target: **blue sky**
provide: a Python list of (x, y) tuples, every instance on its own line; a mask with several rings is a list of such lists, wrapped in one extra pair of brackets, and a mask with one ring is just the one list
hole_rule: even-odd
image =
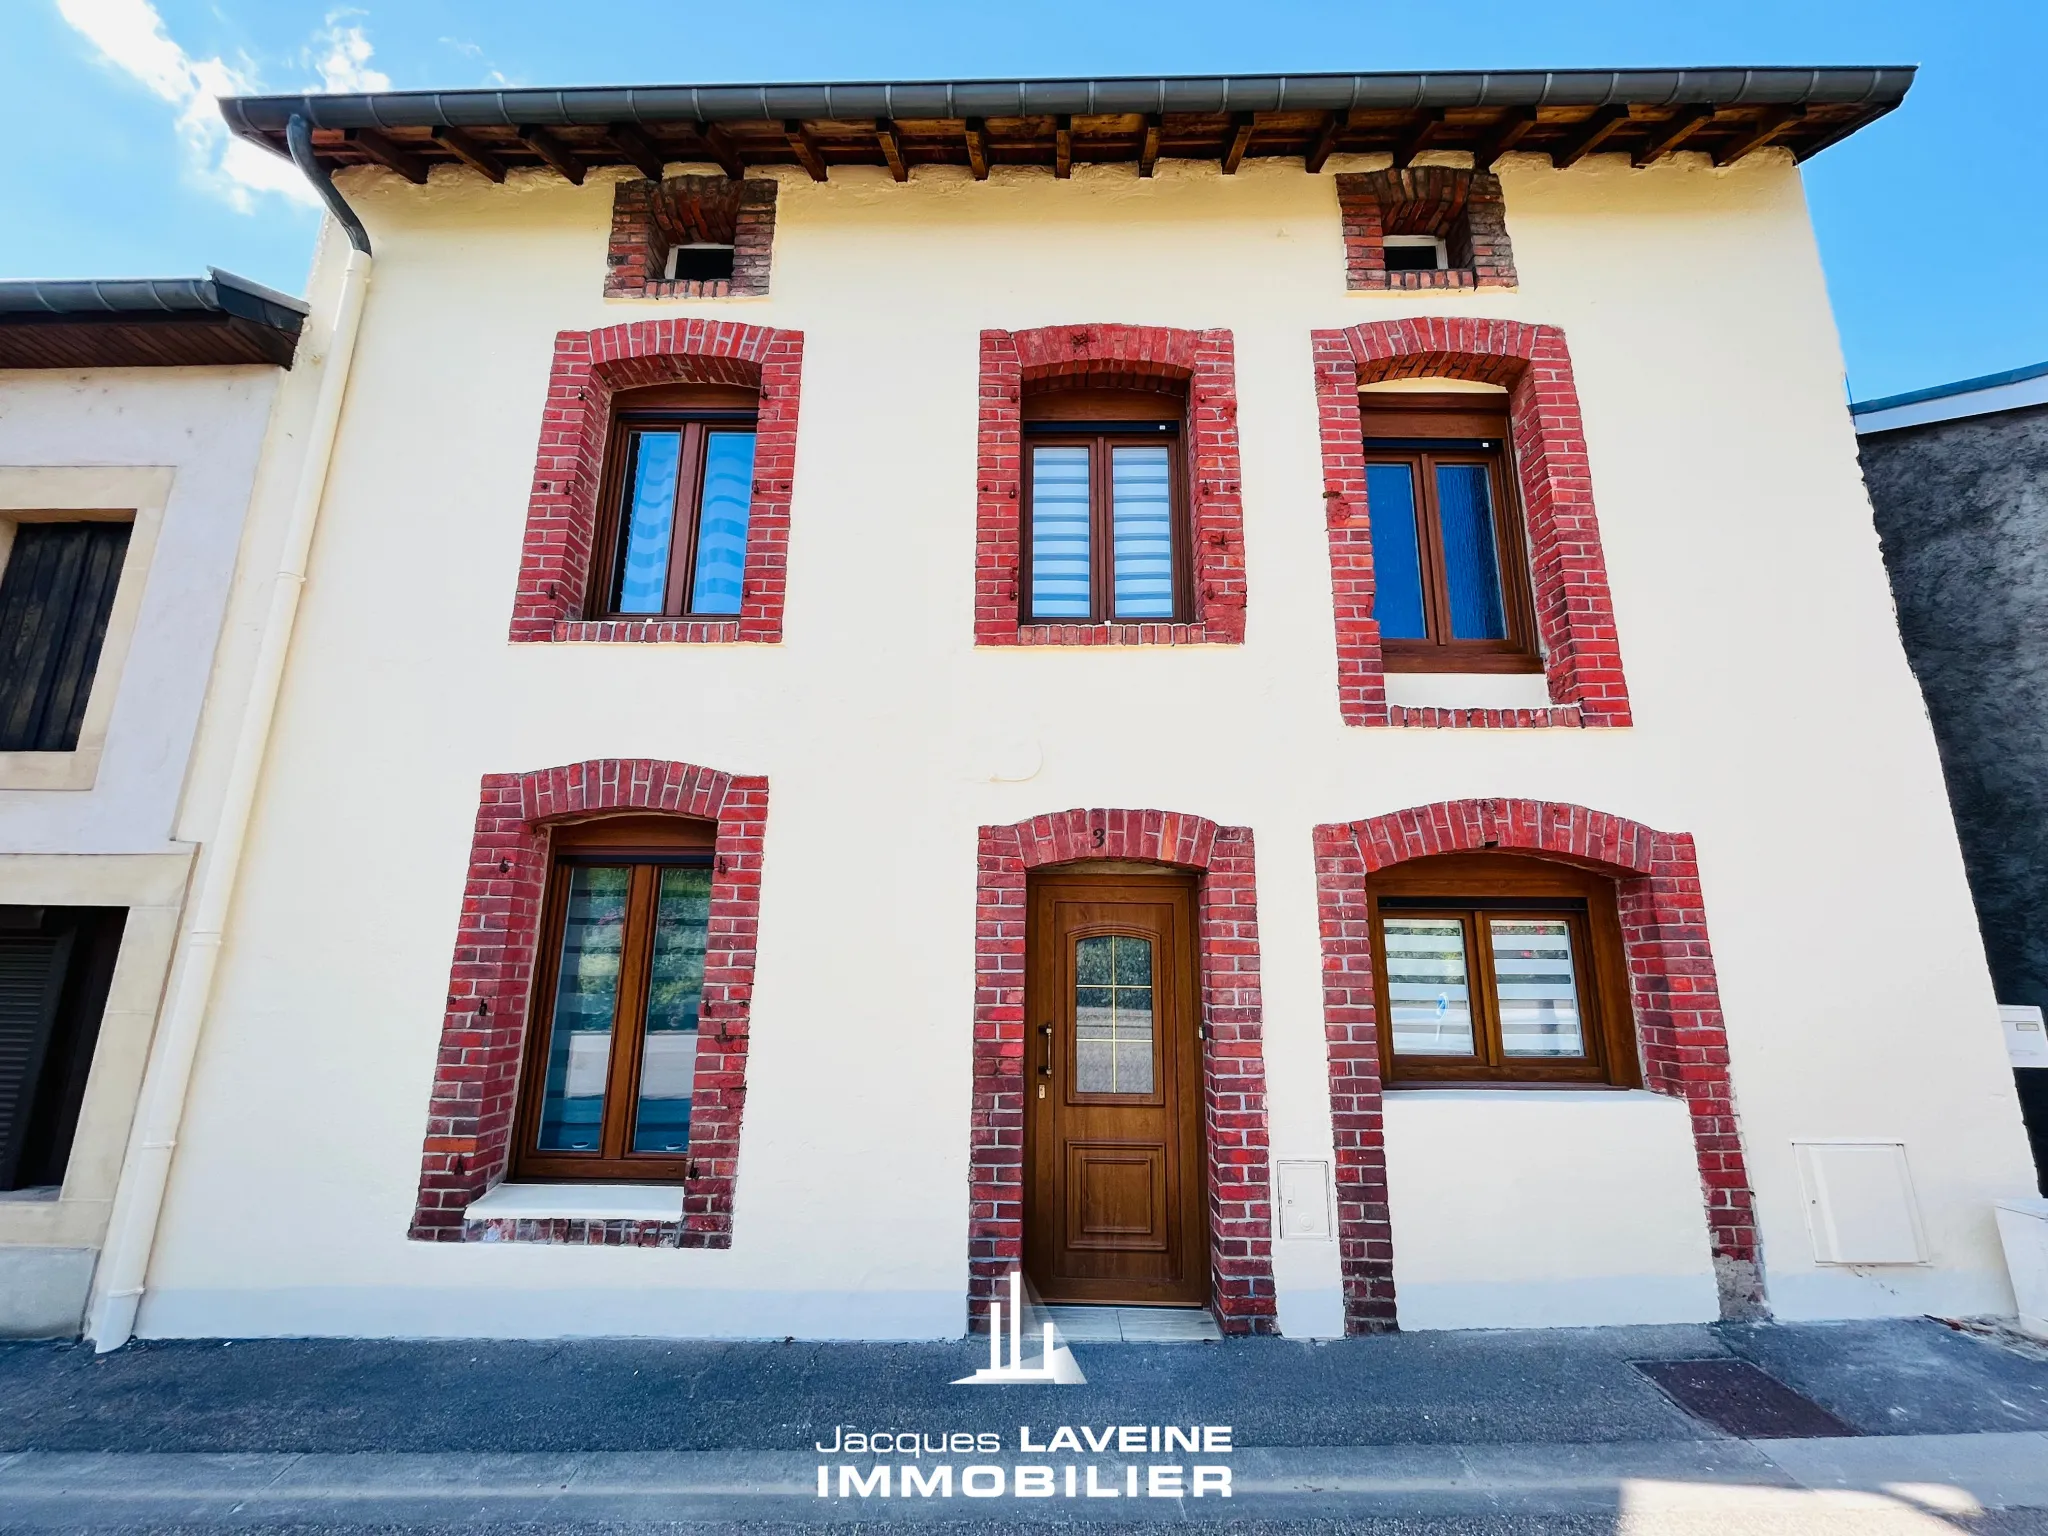
[(364, 0), (355, 5), (277, 0), (0, 0), (0, 277), (195, 274), (215, 264), (292, 291), (302, 291), (317, 216), (287, 165), (225, 139), (210, 98), (232, 91), (923, 77), (1725, 64), (1918, 63), (1923, 71), (1904, 108), (1807, 165), (1807, 183), (1855, 395), (1862, 399), (2048, 359), (2048, 188), (2038, 155), (2040, 77), (2048, 59), (2048, 4), (2040, 0), (1732, 0), (1683, 5), (1627, 0), (1174, 0), (1094, 0), (1082, 6), (784, 0), (727, 5), (577, 0)]

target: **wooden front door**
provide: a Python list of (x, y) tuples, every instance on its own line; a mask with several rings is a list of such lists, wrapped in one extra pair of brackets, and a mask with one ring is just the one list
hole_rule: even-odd
[(1202, 1126), (1202, 1070), (1197, 1028), (1199, 997), (1192, 878), (1175, 875), (1055, 873), (1032, 882), (1028, 929), (1024, 1245), (1027, 1271), (1046, 1302), (1204, 1305), (1210, 1300)]

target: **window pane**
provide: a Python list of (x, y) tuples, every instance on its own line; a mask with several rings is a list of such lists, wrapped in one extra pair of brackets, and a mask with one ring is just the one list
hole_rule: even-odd
[(571, 872), (551, 1030), (538, 1145), (540, 1151), (600, 1151), (602, 1120), (631, 871), (625, 867), (576, 867)]
[(1162, 446), (1118, 447), (1111, 450), (1115, 613), (1121, 619), (1172, 618), (1174, 605), (1169, 450)]
[(655, 615), (663, 612), (672, 537), (681, 440), (679, 432), (637, 432), (632, 435), (633, 448), (629, 469), (616, 612)]
[(1088, 618), (1090, 613), (1090, 450), (1084, 446), (1041, 446), (1033, 449), (1032, 470), (1031, 547), (1032, 579), (1030, 609), (1033, 619)]
[(1079, 939), (1076, 951), (1076, 1043), (1075, 1088), (1082, 1093), (1150, 1094), (1154, 1089), (1152, 943), (1144, 938), (1114, 935)]
[(642, 1062), (632, 1150), (639, 1153), (687, 1153), (689, 1127), (710, 902), (711, 873), (707, 868), (671, 868), (661, 871), (654, 933)]
[(1367, 499), (1375, 585), (1374, 610), (1383, 639), (1426, 639), (1413, 479), (1409, 464), (1368, 464), (1367, 469)]
[(1488, 469), (1480, 464), (1437, 465), (1436, 470), (1439, 518), (1442, 528), (1453, 639), (1502, 639), (1506, 637)]
[(0, 751), (75, 751), (132, 528), (128, 522), (20, 523), (0, 579)]
[(694, 613), (738, 615), (741, 611), (756, 435), (751, 431), (721, 431), (707, 434), (703, 486), (691, 604)]
[(1504, 1055), (1528, 1057), (1571, 1057), (1584, 1055), (1583, 1033), (1576, 991), (1570, 926), (1562, 920), (1489, 919), (1496, 990), (1499, 997)]
[(1455, 918), (1388, 918), (1382, 924), (1388, 982), (1392, 1046), (1395, 1054), (1469, 1056), (1474, 1052), (1464, 924)]

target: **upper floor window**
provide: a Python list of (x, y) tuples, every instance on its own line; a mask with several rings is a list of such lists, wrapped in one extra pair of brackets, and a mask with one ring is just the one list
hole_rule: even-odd
[(131, 525), (127, 520), (23, 521), (9, 525), (12, 546), (0, 551), (5, 567), (0, 576), (0, 752), (70, 752), (77, 748), (129, 544)]
[(1187, 613), (1186, 490), (1180, 441), (1185, 398), (1161, 388), (1092, 387), (1027, 392), (1023, 405), (1025, 456), (1024, 621), (1034, 623), (1175, 622)]
[(557, 829), (536, 977), (513, 1173), (546, 1178), (681, 1182), (689, 1174), (690, 1125), (710, 907), (715, 823), (660, 816), (625, 816)]
[(1369, 880), (1383, 1074), (1389, 1082), (1608, 1082), (1630, 1087), (1639, 1081), (1626, 971), (1612, 881), (1573, 868), (1511, 855), (1469, 854), (1420, 859), (1394, 866)]
[(1521, 516), (1508, 469), (1506, 398), (1467, 394), (1429, 395), (1400, 392), (1361, 395), (1367, 501), (1373, 557), (1374, 605), (1387, 671), (1539, 672)]
[(677, 386), (622, 394), (614, 398), (614, 420), (607, 460), (593, 618), (737, 616), (742, 607), (755, 452), (756, 398), (751, 390), (713, 386)]

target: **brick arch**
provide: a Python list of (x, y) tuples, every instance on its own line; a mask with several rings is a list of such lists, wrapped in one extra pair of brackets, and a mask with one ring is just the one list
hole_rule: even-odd
[[(643, 759), (599, 759), (522, 773), (486, 774), (482, 782), (429, 1110), (416, 1206), (409, 1233), (414, 1240), (449, 1241), (508, 1235), (545, 1240), (701, 1247), (729, 1247), (746, 1071), (768, 781), (679, 762)], [(610, 812), (659, 812), (717, 822), (711, 906), (690, 1127), (691, 1176), (686, 1183), (681, 1223), (539, 1223), (546, 1231), (486, 1234), (464, 1224), (463, 1210), (503, 1176), (508, 1166), (523, 1046), (548, 872), (550, 828), (557, 823)]]
[[(1312, 333), (1324, 466), (1324, 495), (1336, 617), (1340, 711), (1346, 724), (1457, 726), (1575, 725), (1620, 727), (1632, 722), (1589, 477), (1581, 412), (1564, 333), (1554, 326), (1464, 317), (1431, 317), (1370, 323)], [(1527, 530), (1534, 608), (1552, 706), (1549, 710), (1424, 709), (1387, 705), (1380, 635), (1372, 611), (1374, 586), (1357, 390), (1367, 383), (1428, 376), (1496, 384), (1509, 390), (1510, 433)]]
[(1349, 1332), (1391, 1328), (1395, 1322), (1393, 1263), (1382, 1128), (1380, 1062), (1367, 900), (1367, 877), (1394, 864), (1439, 854), (1480, 851), (1523, 852), (1595, 870), (1614, 877), (1646, 1088), (1687, 1102), (1724, 1317), (1748, 1315), (1761, 1303), (1761, 1283), (1754, 1206), (1732, 1095), (1726, 1039), (1693, 839), (1576, 805), (1515, 799), (1468, 799), (1411, 808), (1353, 822), (1319, 825), (1314, 833), (1322, 949), (1324, 1010), (1337, 1161), (1340, 1248)]
[[(1078, 324), (1018, 331), (984, 330), (980, 337), (975, 639), (977, 645), (1068, 645), (1138, 643), (1241, 643), (1244, 635), (1246, 594), (1233, 338), (1229, 331), (1112, 324)], [(1022, 394), (1026, 382), (1105, 376), (1186, 380), (1189, 401), (1184, 431), (1190, 495), (1194, 611), (1186, 623), (1033, 624), (1021, 622)]]
[[(777, 642), (781, 637), (795, 444), (801, 387), (803, 333), (724, 321), (644, 320), (592, 330), (558, 332), (530, 499), (510, 633), (512, 641)], [(758, 390), (760, 396), (742, 611), (736, 618), (595, 622), (583, 618), (593, 562), (611, 397), (619, 390), (675, 382), (731, 384)]]
[(1027, 875), (1033, 869), (1092, 859), (1125, 859), (1173, 865), (1201, 873), (1197, 918), (1204, 1042), (1204, 1098), (1213, 1308), (1225, 1333), (1271, 1333), (1275, 1319), (1255, 867), (1252, 830), (1171, 812), (1074, 809), (1009, 825), (983, 826), (979, 832), (970, 1191), (970, 1323), (985, 1328), (988, 1304), (1022, 1260), (1022, 1219)]

